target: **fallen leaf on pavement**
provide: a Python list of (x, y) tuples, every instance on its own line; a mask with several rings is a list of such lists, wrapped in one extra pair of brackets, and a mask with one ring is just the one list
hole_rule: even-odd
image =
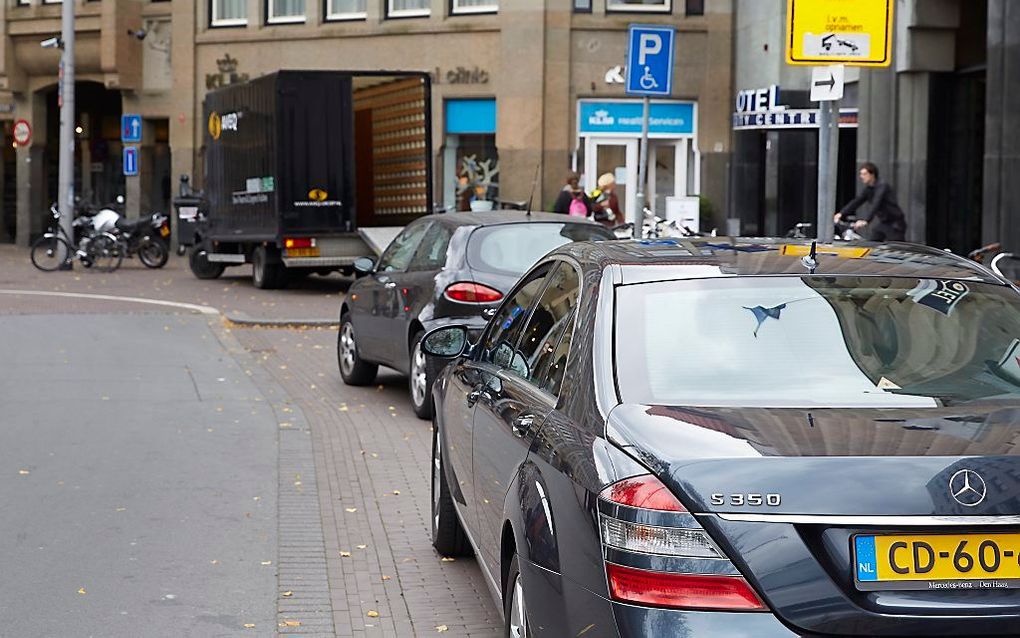
[(392, 494), (398, 496), (400, 495), (400, 491), (398, 490), (393, 490)]
[(437, 631), (441, 633), (444, 632), (448, 631), (448, 626), (446, 625), (439, 625), (435, 627)]
[(441, 560), (441, 562), (454, 562), (455, 560), (455, 558), (449, 557), (442, 557)]
[(358, 549), (362, 549), (362, 550), (367, 548), (367, 545), (363, 544), (355, 546)]
[(216, 559), (214, 559), (210, 561), (210, 565), (211, 564), (215, 565), (219, 563), (220, 562)]
[(17, 472), (21, 475), (27, 475), (31, 472), (28, 470), (22, 469)]
[(367, 611), (367, 616), (372, 618), (376, 618), (380, 615), (378, 611), (372, 610)]
[(351, 555), (352, 554), (348, 551), (340, 551), (339, 553), (341, 557), (350, 557)]
[(273, 564), (271, 560), (266, 560), (268, 561), (263, 561), (262, 560), (261, 565), (266, 566)]
[(283, 623), (285, 627), (296, 627), (301, 626), (301, 621), (288, 620)]
[(243, 626), (243, 627), (248, 629), (255, 628), (256, 625), (252, 623), (245, 623)]
[(283, 597), (289, 597), (293, 596), (293, 592), (291, 591), (284, 591), (286, 592), (282, 592), (281, 595)]
[(80, 587), (78, 591), (79, 594), (84, 595), (86, 594), (86, 591), (84, 587)]
[(357, 510), (357, 508), (345, 508), (345, 511), (349, 513), (355, 513)]
[(382, 575), (382, 577), (381, 577), (383, 581), (391, 580), (391, 576), (386, 575)]

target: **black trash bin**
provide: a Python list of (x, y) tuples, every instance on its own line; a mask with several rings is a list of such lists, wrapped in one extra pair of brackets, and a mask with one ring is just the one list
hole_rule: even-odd
[(207, 204), (203, 193), (192, 189), (187, 176), (181, 176), (180, 194), (173, 201), (176, 218), (178, 253), (183, 254), (188, 246), (196, 245), (196, 233), (200, 224), (206, 217)]

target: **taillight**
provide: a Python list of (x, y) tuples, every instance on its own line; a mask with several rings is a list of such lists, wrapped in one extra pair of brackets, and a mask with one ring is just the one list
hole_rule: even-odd
[[(599, 495), (599, 518), (608, 585), (612, 599), (636, 604), (685, 609), (721, 609), (739, 611), (765, 610), (765, 605), (707, 533), (670, 490), (655, 475), (647, 474), (622, 480), (605, 488)], [(671, 571), (646, 570), (649, 559)]]
[(284, 246), (286, 249), (305, 248), (310, 248), (315, 247), (316, 243), (314, 238), (284, 238)]
[(502, 299), (503, 295), (500, 291), (484, 285), (471, 282), (456, 282), (445, 289), (444, 295), (447, 299), (458, 302), (465, 303), (491, 303), (496, 302)]
[(763, 611), (766, 607), (741, 576), (718, 576), (654, 571), (634, 568), (608, 563), (606, 567), (611, 596), (617, 600), (659, 607), (744, 611)]

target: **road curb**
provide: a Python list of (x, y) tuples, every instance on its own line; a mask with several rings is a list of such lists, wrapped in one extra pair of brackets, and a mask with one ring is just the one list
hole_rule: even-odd
[(285, 327), (289, 328), (298, 327), (335, 327), (339, 326), (339, 321), (328, 319), (274, 319), (254, 318), (242, 312), (227, 313), (222, 313), (226, 320), (237, 325), (255, 327), (274, 327), (281, 328)]

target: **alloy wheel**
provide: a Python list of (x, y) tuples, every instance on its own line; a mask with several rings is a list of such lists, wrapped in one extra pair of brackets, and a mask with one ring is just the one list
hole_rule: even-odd
[(523, 587), (521, 574), (517, 573), (512, 590), (512, 598), (509, 619), (510, 636), (513, 638), (526, 638), (528, 634), (526, 614), (523, 591)]
[(343, 373), (350, 375), (354, 367), (356, 349), (354, 331), (351, 323), (347, 322), (342, 326), (340, 337), (340, 363)]
[(413, 350), (411, 360), (410, 381), (413, 403), (418, 407), (423, 406), (426, 400), (427, 384), (426, 359), (421, 347), (420, 339), (415, 345)]

